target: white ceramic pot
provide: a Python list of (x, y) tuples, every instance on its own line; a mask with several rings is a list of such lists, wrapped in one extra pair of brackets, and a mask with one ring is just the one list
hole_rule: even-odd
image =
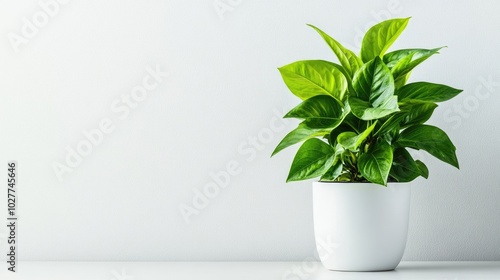
[(328, 270), (349, 271), (382, 271), (395, 269), (402, 258), (406, 244), (408, 228), (410, 200), (411, 189), (408, 183), (389, 183), (387, 187), (370, 183), (341, 183), (313, 182), (314, 229), (318, 253), (323, 264)]

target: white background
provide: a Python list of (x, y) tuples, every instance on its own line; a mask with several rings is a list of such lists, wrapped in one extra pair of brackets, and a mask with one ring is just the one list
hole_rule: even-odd
[[(21, 260), (300, 260), (314, 256), (311, 195), (311, 182), (284, 183), (296, 146), (270, 159), (271, 150), (296, 123), (284, 124), (276, 117), (300, 102), (285, 87), (276, 68), (300, 59), (334, 59), (330, 50), (306, 23), (315, 24), (357, 52), (362, 34), (369, 26), (388, 17), (412, 17), (409, 26), (393, 48), (430, 48), (448, 46), (413, 72), (412, 81), (423, 80), (447, 84), (464, 90), (463, 94), (438, 108), (430, 122), (443, 128), (456, 144), (461, 170), (457, 170), (423, 153), (416, 154), (430, 167), (430, 180), (419, 179), (412, 184), (411, 222), (405, 260), (500, 260), (500, 173), (498, 169), (499, 148), (500, 36), (499, 4), (495, 1), (414, 1), (392, 0), (364, 1), (304, 1), (224, 0), (233, 7), (221, 15), (216, 12), (213, 1), (150, 0), (106, 1), (70, 1), (55, 12), (15, 49), (9, 39), (14, 33), (21, 37), (25, 18), (31, 22), (44, 11), (37, 1), (4, 1), (0, 2), (0, 166), (0, 183), (6, 180), (6, 161), (14, 159), (19, 162), (19, 253)], [(70, 172), (58, 179), (53, 169), (55, 162), (65, 164), (67, 148), (74, 149), (85, 140), (84, 132), (96, 129), (103, 118), (110, 118), (115, 128)], [(149, 67), (169, 71), (169, 75), (126, 117), (112, 110), (112, 104), (141, 84)], [(230, 182), (186, 223), (178, 207), (193, 207), (194, 193), (213, 181), (211, 173), (225, 172), (228, 164), (237, 165), (238, 174), (229, 176)], [(6, 227), (0, 226), (1, 256), (5, 256)], [(1, 195), (0, 209), (6, 209), (6, 197)]]

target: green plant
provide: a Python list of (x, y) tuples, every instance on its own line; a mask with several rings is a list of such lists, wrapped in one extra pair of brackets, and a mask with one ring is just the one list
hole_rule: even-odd
[(273, 155), (287, 147), (305, 141), (299, 149), (293, 162), (286, 182), (321, 177), (321, 181), (371, 182), (384, 185), (388, 182), (409, 182), (420, 176), (428, 179), (428, 169), (423, 162), (413, 159), (407, 148), (424, 150), (437, 158), (459, 169), (459, 165), (455, 152), (456, 148), (444, 131), (434, 126), (424, 124), (431, 116), (438, 103), (454, 97), (462, 91), (445, 85), (426, 82), (418, 82), (406, 84), (412, 69), (443, 48), (427, 49), (403, 49), (385, 53), (408, 25), (409, 18), (387, 20), (373, 26), (364, 36), (359, 57), (317, 27), (309, 25), (319, 33), (337, 57), (341, 64), (320, 60), (298, 61), (279, 68), (282, 77), (289, 90), (303, 101), (283, 117), (303, 120), (298, 127), (285, 136), (275, 149)]

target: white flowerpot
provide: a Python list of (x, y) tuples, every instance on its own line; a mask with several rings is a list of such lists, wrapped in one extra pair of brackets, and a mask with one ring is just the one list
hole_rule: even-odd
[(387, 187), (370, 183), (341, 183), (313, 182), (314, 227), (317, 249), (323, 265), (329, 270), (348, 271), (382, 271), (395, 269), (402, 258), (406, 244), (408, 228), (410, 197), (411, 192), (410, 185), (406, 183), (389, 183)]

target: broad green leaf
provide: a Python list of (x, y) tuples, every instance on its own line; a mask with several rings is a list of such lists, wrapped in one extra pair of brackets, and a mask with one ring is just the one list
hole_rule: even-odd
[(306, 126), (301, 124), (295, 129), (286, 135), (278, 145), (273, 152), (271, 156), (273, 156), (282, 150), (288, 147), (303, 141), (316, 137), (327, 135), (330, 133), (330, 129), (312, 129)]
[(337, 141), (336, 141), (339, 134), (348, 131), (353, 131), (352, 127), (350, 126), (346, 123), (343, 123), (331, 131), (327, 138), (329, 142), (333, 147)]
[(336, 158), (343, 154), (345, 150), (340, 144), (336, 144), (335, 149), (334, 147), (335, 152), (335, 156)]
[(368, 126), (367, 124), (368, 122), (361, 119), (352, 114), (352, 110), (351, 108), (351, 113), (347, 115), (344, 119), (344, 123), (345, 123), (351, 127), (355, 132), (359, 133), (364, 130)]
[(408, 151), (404, 148), (400, 147), (395, 149), (393, 153), (393, 161), (392, 166), (390, 172), (390, 176), (397, 180), (399, 182), (408, 182), (412, 181), (416, 178), (421, 174), (418, 166)]
[[(347, 82), (347, 91), (351, 92), (355, 92), (354, 91), (352, 88), (352, 79), (350, 75), (343, 66), (340, 65), (336, 63), (330, 62), (332, 65), (334, 67), (340, 72), (342, 73)], [(344, 99), (346, 95), (346, 93), (345, 92), (344, 95)]]
[(390, 169), (392, 164), (393, 158), (393, 154), (392, 147), (388, 143), (384, 141), (380, 141), (375, 144), (368, 152), (361, 155), (358, 160), (358, 169), (363, 177), (369, 181), (378, 184), (383, 185), (387, 185), (387, 181)]
[(387, 20), (375, 25), (368, 30), (364, 37), (362, 42), (361, 53), (361, 58), (363, 62), (367, 62), (378, 56), (383, 56), (384, 54), (399, 36), (406, 27), (410, 18), (401, 18), (399, 19), (393, 19)]
[(363, 64), (360, 58), (351, 51), (342, 46), (340, 43), (318, 28), (310, 24), (307, 25), (311, 27), (316, 30), (319, 34), (329, 46), (338, 58), (340, 63), (346, 71), (347, 76), (345, 77), (349, 80), (351, 80), (354, 74)]
[(350, 96), (348, 100), (351, 108), (352, 113), (357, 117), (363, 120), (370, 120), (379, 119), (399, 111), (398, 104), (397, 96), (392, 96), (384, 103), (375, 108), (368, 102), (355, 97)]
[(336, 142), (340, 145), (345, 149), (348, 149), (352, 148), (355, 144), (355, 138), (359, 135), (354, 132), (350, 131), (340, 133), (337, 137)]
[(287, 182), (314, 178), (322, 175), (330, 169), (334, 162), (334, 150), (331, 146), (320, 140), (313, 137), (302, 144), (294, 158), (287, 180)]
[(418, 61), (417, 64), (422, 62), (434, 54), (438, 53), (443, 47), (438, 48), (430, 49), (404, 49), (398, 50), (388, 53), (383, 56), (383, 62), (387, 65), (389, 69), (392, 69), (398, 65), (402, 66), (401, 61), (404, 59), (410, 59), (406, 62), (414, 63)]
[(399, 80), (395, 80), (395, 88), (396, 90), (404, 86), (408, 80), (410, 76), (411, 72), (411, 71), (409, 72), (403, 76), (399, 78), (397, 79)]
[(319, 95), (329, 95), (335, 98), (341, 105), (347, 86), (347, 82), (344, 76), (333, 63), (320, 60), (307, 60), (303, 61), (298, 61), (279, 68), (279, 70), (285, 83), (292, 93), (304, 100)]
[(376, 58), (362, 66), (358, 72), (357, 71), (353, 78), (353, 86), (356, 96), (357, 97), (364, 101), (368, 101), (374, 108), (378, 107), (388, 99), (394, 95), (394, 81), (390, 71), (380, 58), (376, 56)]
[(360, 133), (356, 139), (355, 146), (352, 148), (357, 149), (358, 149), (362, 143), (366, 140), (374, 129), (376, 125), (376, 121), (373, 125), (368, 128), (361, 134)]
[[(404, 69), (405, 67), (411, 63), (413, 56), (413, 54), (410, 54), (404, 57), (400, 60), (391, 68), (387, 65), (393, 75), (394, 80), (397, 80), (398, 77)], [(384, 62), (385, 64), (385, 59)]]
[(454, 97), (463, 91), (461, 90), (450, 87), (446, 85), (430, 83), (426, 82), (417, 82), (415, 83), (411, 83), (404, 86), (397, 90), (396, 94), (399, 96), (399, 100), (402, 102), (409, 99), (425, 101), (434, 102), (442, 102), (450, 99)]
[(310, 118), (303, 121), (302, 124), (307, 127), (313, 129), (331, 129), (329, 130), (336, 128), (342, 122), (342, 118), (341, 117), (339, 118)]
[(315, 118), (337, 118), (341, 116), (343, 112), (342, 108), (335, 99), (330, 96), (322, 95), (318, 95), (304, 101), (294, 108), (287, 113), (283, 118), (296, 118), (300, 119)]
[(316, 118), (309, 118), (303, 121), (301, 124), (307, 127), (314, 129), (326, 129), (329, 131), (336, 128), (343, 122), (345, 118), (350, 112), (350, 107), (346, 101), (346, 107), (345, 105), (343, 111), (342, 115), (338, 118), (334, 118), (330, 120), (326, 119)]
[(387, 119), (377, 131), (374, 135), (382, 135), (398, 127), (405, 116), (405, 114), (401, 112), (397, 112), (399, 113), (394, 114)]
[(338, 64), (331, 62), (332, 66), (333, 66), (343, 74), (346, 79), (348, 83), (348, 87), (352, 79), (351, 78), (349, 74), (344, 67)]
[(421, 149), (426, 151), (437, 158), (459, 169), (459, 164), (455, 152), (456, 148), (451, 141), (445, 132), (436, 127), (428, 125), (415, 125), (404, 130), (400, 135), (395, 145), (402, 147), (407, 147), (419, 150)]
[(410, 53), (405, 57), (398, 62), (391, 70), (395, 81), (399, 81), (401, 79), (405, 80), (409, 77), (405, 76), (417, 66), (424, 61), (434, 54), (438, 52), (441, 48), (437, 48), (430, 50), (423, 50), (427, 52), (425, 55), (419, 52)]
[(405, 118), (401, 122), (401, 128), (424, 123), (431, 117), (435, 109), (438, 105), (432, 102), (421, 101), (415, 100), (407, 100), (399, 104), (399, 109), (400, 107), (401, 112), (405, 114)]
[(341, 161), (337, 161), (326, 173), (321, 176), (320, 180), (323, 181), (335, 181), (340, 174), (341, 174), (343, 167), (342, 163)]
[(391, 69), (402, 60), (406, 58), (408, 60), (408, 56), (413, 54), (416, 52), (420, 51), (424, 51), (424, 49), (399, 49), (401, 50), (396, 50), (388, 53), (383, 56), (382, 59), (389, 69)]
[[(336, 100), (330, 96), (323, 95), (319, 95), (310, 98), (304, 101), (289, 112), (283, 117), (288, 118), (306, 119), (303, 123), (306, 126), (310, 128), (334, 128), (341, 123), (345, 114), (344, 109), (340, 106)], [(347, 106), (345, 110), (349, 110), (351, 109)]]
[(420, 175), (426, 179), (428, 179), (429, 173), (427, 166), (422, 162), (419, 160), (417, 160), (415, 161), (419, 169)]
[[(350, 92), (354, 92), (353, 88), (352, 87), (352, 76), (348, 73), (347, 72), (345, 68), (344, 70), (344, 67), (338, 64), (334, 63), (332, 63), (333, 66), (343, 74), (346, 79), (347, 83), (347, 91)], [(346, 95), (347, 94), (344, 94), (344, 99)]]
[(373, 130), (376, 126), (376, 122), (373, 124), (360, 134), (356, 134), (356, 133), (350, 131), (344, 132), (338, 135), (337, 139), (337, 143), (339, 143), (343, 148), (348, 149), (354, 151), (356, 151), (361, 144), (363, 143)]
[(355, 116), (363, 120), (370, 120), (382, 118), (394, 112), (398, 111), (397, 97), (394, 94), (394, 83), (393, 78), (389, 70), (378, 56), (376, 58), (364, 65), (355, 75), (353, 79), (353, 87), (357, 97), (349, 96), (348, 100), (351, 107), (351, 110)]
[(398, 123), (395, 127), (385, 133), (380, 135), (383, 140), (392, 145), (398, 138), (399, 136), (400, 130), (400, 126)]

